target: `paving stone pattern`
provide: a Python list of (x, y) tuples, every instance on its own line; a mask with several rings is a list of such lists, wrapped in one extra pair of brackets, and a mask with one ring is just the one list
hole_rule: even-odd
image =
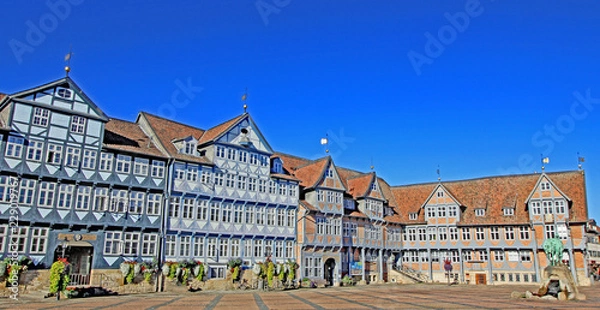
[(536, 290), (537, 286), (469, 286), (461, 285), (453, 286), (426, 284), (414, 285), (397, 285), (387, 284), (365, 286), (316, 289), (304, 289), (276, 292), (239, 291), (235, 292), (202, 292), (174, 294), (170, 293), (138, 294), (80, 299), (63, 299), (59, 301), (26, 295), (18, 301), (7, 299), (0, 299), (0, 309), (63, 309), (67, 310), (88, 309), (150, 309), (216, 309), (252, 310), (279, 309), (522, 309), (526, 308), (561, 309), (600, 309), (600, 285), (579, 288), (588, 297), (585, 301), (553, 301), (510, 298), (511, 292), (516, 291)]

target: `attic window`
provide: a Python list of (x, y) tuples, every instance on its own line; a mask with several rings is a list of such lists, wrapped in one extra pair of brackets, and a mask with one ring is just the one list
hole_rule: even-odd
[(546, 182), (540, 184), (541, 190), (550, 190), (550, 183)]
[(485, 209), (481, 208), (477, 208), (479, 209), (475, 209), (475, 215), (478, 216), (485, 216)]
[(443, 191), (439, 191), (438, 193), (437, 191), (437, 197), (444, 197), (444, 192)]
[(514, 214), (515, 209), (513, 208), (503, 208), (503, 212), (504, 216), (513, 216)]
[(191, 155), (195, 155), (196, 153), (196, 143), (195, 143), (191, 141), (186, 141), (185, 143), (184, 141), (183, 149), (182, 147), (181, 153)]
[(377, 183), (375, 182), (373, 182), (371, 186), (371, 190), (376, 191), (378, 190)]
[(71, 90), (63, 88), (58, 88), (57, 91), (57, 96), (66, 99), (71, 99), (73, 94), (73, 93)]
[(329, 167), (326, 171), (326, 173), (325, 173), (327, 178), (333, 178), (334, 174), (332, 169), (330, 168)]
[(242, 128), (241, 131), (241, 133), (245, 135), (248, 134), (248, 130), (246, 128)]
[(418, 214), (416, 213), (410, 213), (409, 216), (409, 220), (413, 220), (411, 221), (417, 220), (418, 216)]

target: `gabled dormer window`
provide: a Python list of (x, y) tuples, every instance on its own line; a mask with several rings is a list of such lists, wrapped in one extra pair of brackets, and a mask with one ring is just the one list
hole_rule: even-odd
[(181, 150), (181, 153), (191, 155), (196, 155), (196, 149), (197, 145), (195, 141), (191, 140), (192, 141), (185, 141)]
[(477, 208), (479, 209), (475, 209), (475, 215), (478, 216), (485, 216), (486, 210), (482, 208)]
[(413, 221), (416, 220), (417, 220), (418, 216), (419, 215), (415, 212), (411, 213), (409, 215), (409, 220)]
[(513, 216), (514, 214), (515, 209), (511, 207), (505, 207), (507, 208), (503, 208), (503, 212), (504, 216)]
[(378, 191), (378, 187), (376, 182), (373, 182), (371, 186), (371, 190), (374, 191)]

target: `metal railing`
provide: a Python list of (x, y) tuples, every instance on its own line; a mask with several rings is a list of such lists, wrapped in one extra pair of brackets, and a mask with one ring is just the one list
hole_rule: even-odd
[(90, 275), (88, 274), (71, 274), (70, 277), (69, 285), (72, 286), (77, 286), (90, 285)]

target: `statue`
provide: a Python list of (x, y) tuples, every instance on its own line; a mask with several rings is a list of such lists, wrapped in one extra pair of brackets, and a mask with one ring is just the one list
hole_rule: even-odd
[(542, 246), (550, 262), (550, 266), (557, 266), (561, 262), (563, 250), (564, 248), (563, 244), (561, 240), (557, 238), (550, 238), (546, 239)]

